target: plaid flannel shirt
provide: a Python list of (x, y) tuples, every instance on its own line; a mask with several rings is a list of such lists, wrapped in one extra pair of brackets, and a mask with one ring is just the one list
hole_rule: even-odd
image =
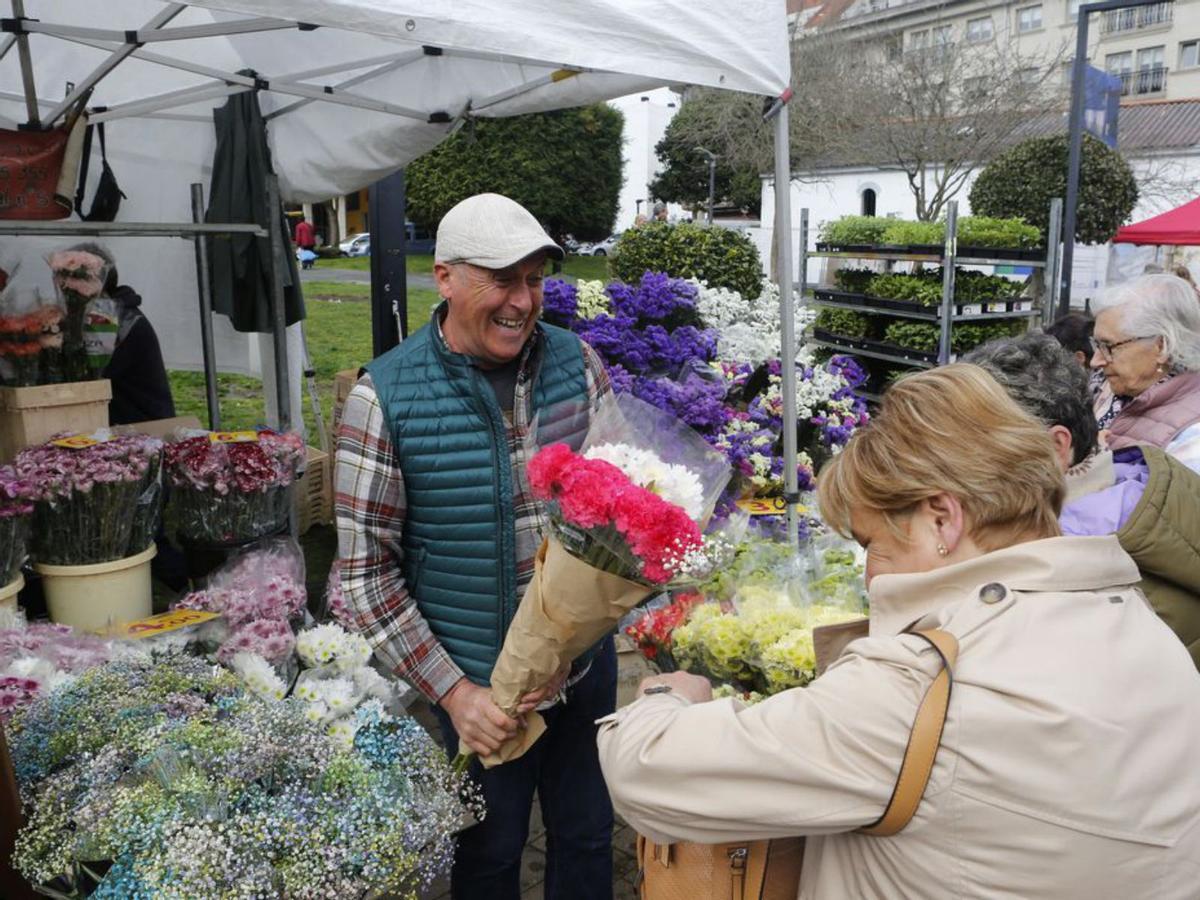
[[(347, 397), (338, 429), (335, 480), (335, 506), (343, 591), (361, 630), (382, 662), (436, 704), (464, 674), (433, 634), (406, 585), (401, 572), (402, 538), (406, 506), (403, 475), (393, 451), (391, 436), (369, 375), (363, 375)], [(533, 499), (526, 472), (532, 401), (530, 380), (517, 379), (512, 420), (506, 422), (507, 448), (512, 469), (518, 592), (522, 592), (532, 576), (535, 557), (546, 523), (541, 505)], [(584, 355), (588, 398), (593, 410), (612, 388), (602, 362), (588, 345), (581, 342)], [(523, 352), (521, 371), (525, 372), (534, 341)]]

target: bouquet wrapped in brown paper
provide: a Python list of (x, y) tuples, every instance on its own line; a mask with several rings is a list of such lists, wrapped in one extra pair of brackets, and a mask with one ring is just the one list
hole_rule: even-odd
[[(547, 504), (551, 532), (538, 554), (535, 572), (508, 631), (491, 677), (492, 700), (507, 714), (514, 715), (522, 696), (549, 683), (555, 673), (612, 630), (622, 616), (654, 592), (704, 579), (732, 553), (726, 540), (704, 535), (702, 530), (730, 476), (727, 461), (692, 430), (669, 415), (625, 394), (609, 401), (596, 413), (579, 453), (562, 443), (550, 444), (532, 457), (528, 469), (532, 493)], [(525, 715), (525, 728), (482, 763), (489, 767), (520, 757), (538, 738), (546, 727), (537, 712)]]

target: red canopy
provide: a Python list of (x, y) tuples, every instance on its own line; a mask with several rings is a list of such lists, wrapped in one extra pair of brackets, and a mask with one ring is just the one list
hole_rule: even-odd
[(1113, 243), (1127, 243), (1143, 245), (1200, 245), (1200, 198), (1196, 198), (1182, 206), (1146, 220), (1120, 228), (1113, 239)]

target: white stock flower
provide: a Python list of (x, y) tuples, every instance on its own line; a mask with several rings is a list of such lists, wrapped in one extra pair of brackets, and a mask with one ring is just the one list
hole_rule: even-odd
[(577, 310), (576, 314), (579, 319), (589, 319), (611, 312), (610, 299), (604, 289), (604, 282), (599, 280), (581, 280), (576, 283), (577, 299)]

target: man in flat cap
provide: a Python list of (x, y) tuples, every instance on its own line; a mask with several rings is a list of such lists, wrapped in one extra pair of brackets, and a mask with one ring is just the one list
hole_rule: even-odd
[[(532, 571), (546, 518), (532, 497), (526, 473), (532, 424), (543, 411), (575, 407), (585, 419), (611, 389), (602, 362), (571, 332), (541, 322), (544, 261), (564, 255), (531, 213), (507, 197), (482, 193), (460, 202), (444, 216), (437, 231), (434, 274), (442, 300), (428, 325), (369, 364), (346, 400), (339, 432), (336, 477), (337, 521), (344, 592), (378, 658), (433, 702), (451, 755), (461, 741), (479, 755), (494, 752), (519, 726), (491, 701), (488, 685), (493, 665)], [(455, 900), (516, 900), (520, 895), (520, 864), (536, 790), (547, 832), (546, 899), (610, 898), (612, 809), (597, 760), (595, 721), (615, 708), (616, 662), (611, 636), (561, 672), (554, 682), (524, 698), (521, 711), (539, 708), (548, 731), (524, 756), (489, 770), (474, 766), (487, 806), (486, 819), (461, 834), (451, 878)]]

